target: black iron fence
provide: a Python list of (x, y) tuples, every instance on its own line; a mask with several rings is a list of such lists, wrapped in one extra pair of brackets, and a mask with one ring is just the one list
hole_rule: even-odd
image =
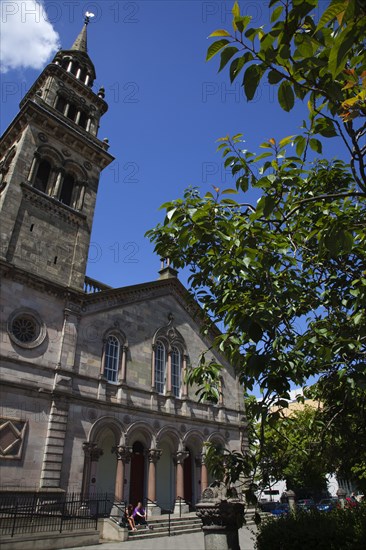
[(114, 496), (105, 493), (91, 496), (86, 498), (78, 494), (70, 494), (48, 495), (37, 493), (24, 495), (9, 494), (0, 494), (0, 535), (12, 536), (26, 533), (55, 532), (97, 529), (98, 518), (109, 516), (113, 504)]

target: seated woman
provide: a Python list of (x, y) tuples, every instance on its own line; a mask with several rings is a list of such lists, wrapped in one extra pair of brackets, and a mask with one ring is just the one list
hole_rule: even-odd
[(132, 504), (129, 504), (126, 508), (125, 512), (125, 516), (130, 527), (132, 531), (136, 531), (137, 530), (136, 528), (135, 521), (133, 515), (133, 508)]
[(145, 525), (148, 529), (149, 527), (146, 520), (146, 513), (141, 502), (138, 502), (138, 503), (136, 507), (133, 512), (133, 517), (136, 525)]

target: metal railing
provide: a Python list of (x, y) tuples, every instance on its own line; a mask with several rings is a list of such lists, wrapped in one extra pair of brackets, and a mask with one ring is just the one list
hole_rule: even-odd
[(72, 531), (86, 529), (93, 529), (97, 530), (99, 517), (108, 517), (111, 507), (111, 502), (108, 494), (90, 496), (86, 498), (78, 494), (64, 494), (49, 496), (38, 493), (27, 495), (0, 495), (0, 534), (12, 537), (17, 534), (31, 533)]

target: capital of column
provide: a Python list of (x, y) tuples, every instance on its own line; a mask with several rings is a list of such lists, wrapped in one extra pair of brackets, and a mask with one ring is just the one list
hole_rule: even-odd
[(102, 449), (96, 447), (92, 449), (90, 455), (91, 461), (98, 461), (100, 457), (104, 454)]
[(189, 452), (187, 451), (179, 451), (174, 455), (174, 459), (177, 464), (182, 464), (187, 457), (189, 456)]
[(197, 467), (202, 465), (204, 462), (201, 454), (197, 454), (199, 455), (196, 455), (194, 459), (195, 463), (195, 464)]
[(91, 452), (96, 445), (95, 443), (87, 442), (83, 442), (82, 447), (85, 454), (90, 456)]
[(162, 454), (162, 450), (160, 449), (149, 449), (148, 452), (148, 459), (150, 463), (152, 463), (156, 464), (160, 458)]
[(103, 450), (99, 448), (98, 448), (96, 443), (86, 442), (85, 441), (82, 445), (83, 450), (86, 456), (87, 457), (88, 457), (93, 461), (97, 461), (103, 454)]
[(127, 446), (119, 446), (114, 449), (114, 451), (117, 457), (117, 460), (120, 460), (125, 464), (129, 463), (131, 458), (132, 452), (132, 448)]

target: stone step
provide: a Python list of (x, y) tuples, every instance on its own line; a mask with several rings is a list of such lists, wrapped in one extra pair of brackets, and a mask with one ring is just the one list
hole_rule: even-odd
[[(130, 531), (128, 536), (128, 540), (139, 540), (146, 539), (159, 538), (163, 536), (169, 536), (169, 532), (168, 530), (156, 532), (155, 530), (145, 529), (146, 530), (134, 532)], [(183, 533), (188, 534), (199, 532), (201, 531), (201, 526), (195, 526), (197, 527), (187, 528), (180, 530), (171, 528), (170, 532), (170, 536), (178, 535)]]
[(129, 531), (129, 540), (139, 540), (147, 538), (154, 538), (164, 536), (172, 536), (184, 533), (192, 533), (201, 531), (201, 520), (195, 515), (176, 517), (170, 517), (170, 532), (169, 529), (169, 519), (164, 517), (148, 518), (148, 523), (151, 528), (150, 529), (143, 526), (138, 526), (136, 531)]

